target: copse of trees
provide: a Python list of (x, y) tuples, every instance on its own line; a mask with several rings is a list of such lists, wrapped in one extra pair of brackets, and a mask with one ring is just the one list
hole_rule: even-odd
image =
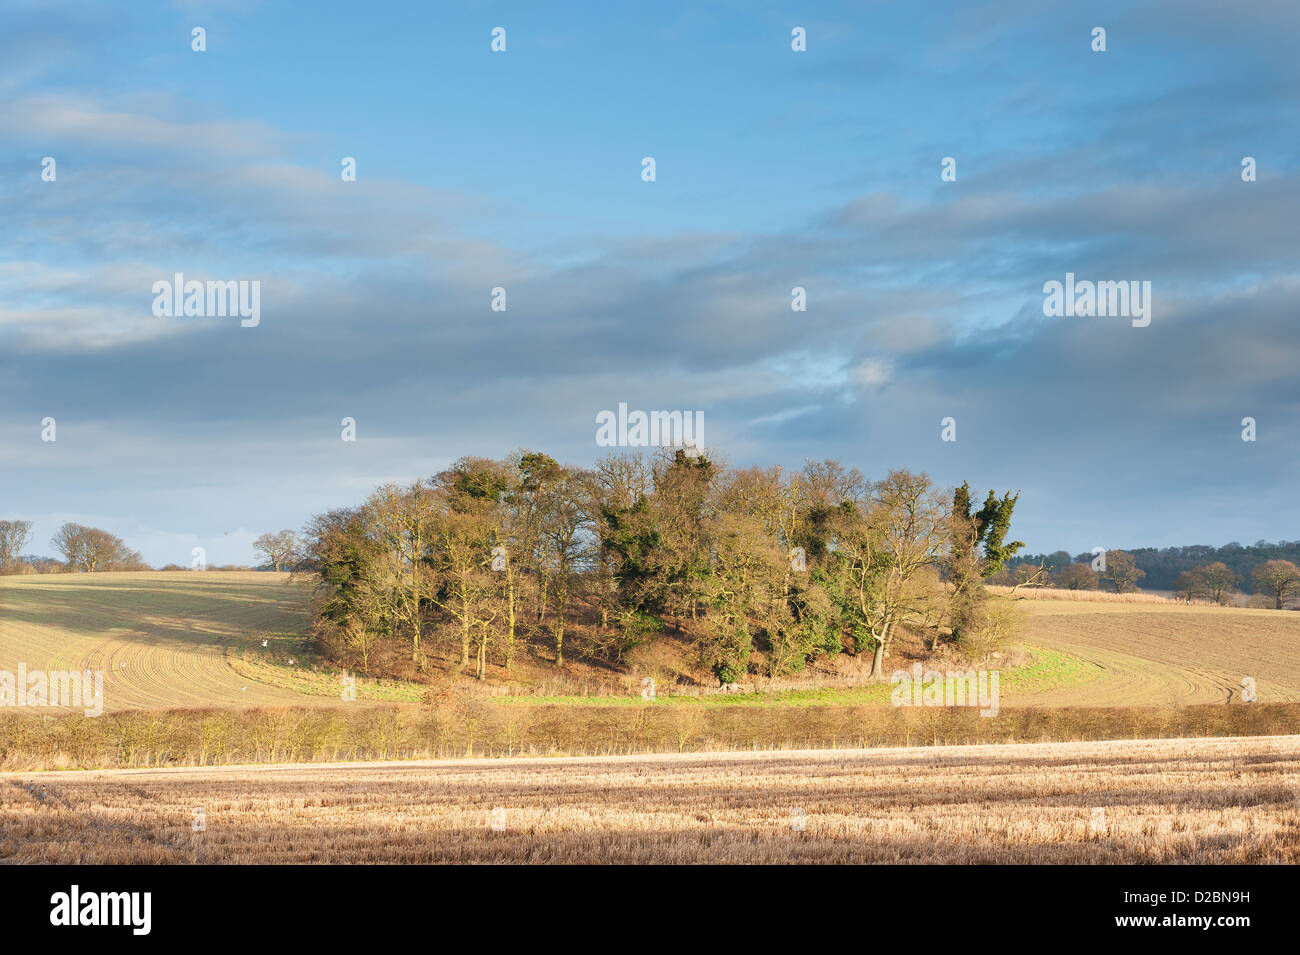
[(52, 539), (50, 544), (64, 557), (62, 562), (53, 558), (23, 553), (32, 536), (32, 522), (20, 520), (0, 520), (0, 574), (25, 574), (71, 572), (127, 571), (150, 570), (139, 553), (127, 547), (122, 540), (107, 531), (74, 523), (64, 523)]
[(317, 515), (303, 531), (300, 569), (318, 574), (322, 595), (317, 637), (327, 654), (364, 670), (392, 672), (397, 652), (418, 673), (435, 657), (485, 677), (491, 664), (510, 672), (524, 646), (562, 666), (569, 652), (619, 665), (633, 649), (668, 632), (690, 641), (698, 662), (724, 684), (736, 683), (756, 667), (773, 676), (798, 671), (820, 656), (871, 653), (871, 678), (884, 679), (884, 662), (901, 628), (922, 634), (931, 651), (947, 640), (987, 649), (989, 633), (1005, 634), (1010, 623), (982, 583), (1023, 545), (1005, 542), (1017, 497), (992, 495), (972, 513), (968, 487), (943, 493), (923, 474), (897, 470), (874, 482), (834, 461), (810, 463), (793, 475), (778, 468), (730, 469), (707, 455), (676, 450), (651, 455), (611, 455), (589, 469), (569, 467), (540, 452), (522, 451), (503, 461), (467, 457), (427, 480), (378, 488), (362, 505)]
[(64, 523), (52, 538), (51, 545), (66, 559), (68, 568), (92, 573), (98, 571), (147, 569), (140, 554), (128, 548), (121, 539), (107, 531), (74, 523)]
[(1207, 599), (1222, 605), (1230, 603), (1242, 578), (1221, 562), (1215, 562), (1182, 573), (1179, 578), (1176, 593), (1188, 599)]

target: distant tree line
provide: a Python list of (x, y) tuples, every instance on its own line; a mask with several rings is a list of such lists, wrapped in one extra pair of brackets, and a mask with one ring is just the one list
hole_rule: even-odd
[(967, 486), (942, 492), (924, 475), (898, 469), (873, 482), (835, 461), (811, 462), (794, 474), (778, 467), (729, 469), (708, 456), (680, 450), (609, 456), (590, 469), (565, 466), (546, 454), (523, 450), (504, 460), (466, 457), (430, 479), (378, 488), (361, 506), (320, 513), (304, 528), (298, 569), (318, 575), (322, 593), (317, 636), (326, 655), (370, 672), (389, 672), (398, 653), (411, 671), (424, 670), (432, 657), (484, 677), (492, 665), (508, 673), (524, 650), (562, 665), (570, 654), (618, 665), (637, 647), (668, 634), (689, 640), (699, 663), (724, 684), (738, 683), (748, 672), (795, 673), (820, 656), (870, 654), (872, 679), (884, 679), (884, 662), (901, 630), (919, 633), (931, 651), (950, 641), (974, 656), (988, 653), (1015, 625), (1007, 600), (992, 596), (983, 584), (1024, 544), (1006, 540), (1017, 496), (991, 493), (976, 507)]
[(1046, 567), (1053, 585), (1075, 589), (1103, 586), (1121, 591), (1142, 587), (1223, 602), (1234, 593), (1246, 592), (1266, 597), (1278, 608), (1300, 595), (1300, 581), (1292, 582), (1293, 569), (1300, 568), (1300, 541), (1271, 543), (1261, 540), (1248, 547), (1235, 542), (1218, 547), (1203, 545), (1163, 548), (1138, 548), (1127, 551), (1110, 550), (1106, 554), (1107, 571), (1098, 574), (1090, 568), (1095, 556), (1089, 552), (1072, 556), (1063, 550), (1048, 554), (1022, 554), (1011, 558), (998, 582), (1013, 582), (1017, 575), (1029, 572), (1020, 568)]
[(70, 569), (92, 573), (100, 571), (149, 569), (139, 553), (131, 549), (118, 537), (107, 531), (74, 523), (64, 523), (52, 538), (51, 544), (65, 559)]
[(63, 524), (51, 540), (51, 546), (64, 557), (64, 561), (22, 553), (31, 539), (32, 525), (30, 521), (0, 520), (0, 574), (26, 574), (60, 572), (88, 572), (150, 569), (139, 553), (127, 547), (120, 538), (104, 530), (70, 522)]
[[(146, 571), (153, 570), (138, 552), (129, 548), (123, 540), (108, 531), (71, 522), (64, 523), (49, 542), (62, 559), (23, 553), (31, 540), (32, 526), (31, 521), (13, 520), (0, 520), (0, 575), (14, 575), (56, 573)], [(297, 537), (291, 530), (276, 534), (264, 535), (255, 542), (255, 547), (267, 555), (269, 565), (278, 570), (290, 563), (296, 553)], [(175, 564), (169, 564), (161, 569), (166, 571), (195, 569)], [(246, 570), (251, 568), (228, 566), (203, 568), (214, 570)]]

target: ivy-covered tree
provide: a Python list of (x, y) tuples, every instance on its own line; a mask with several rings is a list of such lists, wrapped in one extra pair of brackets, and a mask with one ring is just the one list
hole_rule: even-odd
[(976, 621), (984, 617), (981, 608), (989, 598), (983, 582), (1001, 570), (1025, 545), (1022, 541), (1005, 541), (1019, 493), (1005, 492), (1000, 499), (994, 490), (990, 490), (982, 507), (972, 513), (972, 501), (968, 481), (955, 489), (951, 514), (952, 543), (946, 568), (953, 591), (951, 619), (951, 631), (954, 639), (961, 640), (965, 631)]

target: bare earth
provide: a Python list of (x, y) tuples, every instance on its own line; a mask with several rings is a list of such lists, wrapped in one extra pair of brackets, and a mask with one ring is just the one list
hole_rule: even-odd
[(1300, 613), (1280, 611), (1166, 603), (1089, 602), (1082, 600), (1026, 600), (1028, 616), (1022, 637), (1026, 643), (1068, 653), (1098, 668), (1096, 679), (1075, 686), (1046, 688), (1036, 693), (1004, 693), (1003, 703), (1010, 706), (1081, 706), (1180, 705), (1241, 701), (1243, 677), (1255, 679), (1258, 700), (1270, 702), (1300, 701)]
[[(519, 863), (1300, 863), (1300, 736), (900, 749), (708, 754), (674, 756), (309, 765), (0, 775), (0, 861), (24, 863)], [(194, 832), (200, 808), (205, 829)]]
[(289, 574), (225, 572), (195, 573), (46, 574), (0, 580), (0, 667), (13, 671), (21, 661), (30, 669), (103, 671), (106, 711), (173, 706), (307, 704), (336, 701), (338, 697), (316, 698), (242, 676), (229, 663), (225, 647), (262, 638), (275, 640), (304, 628), (312, 588), (289, 583)]

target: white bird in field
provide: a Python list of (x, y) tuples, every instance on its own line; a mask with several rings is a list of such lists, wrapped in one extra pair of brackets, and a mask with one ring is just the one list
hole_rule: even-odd
[(265, 639), (261, 642), (263, 647), (267, 647), (268, 645), (268, 641), (269, 640)]

